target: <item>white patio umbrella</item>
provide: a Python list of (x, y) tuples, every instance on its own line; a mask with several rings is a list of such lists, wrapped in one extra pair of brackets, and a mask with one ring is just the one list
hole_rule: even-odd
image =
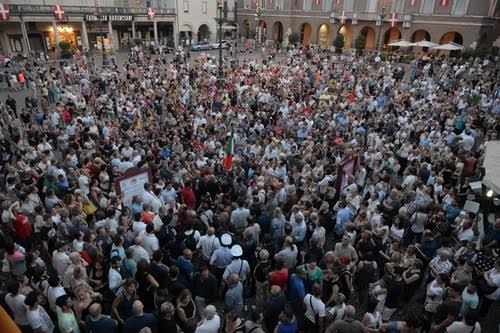
[(412, 46), (412, 43), (409, 42), (404, 40), (399, 40), (388, 44), (388, 46), (393, 47), (407, 47)]
[(438, 45), (439, 44), (430, 41), (424, 40), (417, 42), (411, 44), (411, 46), (422, 47), (434, 47)]
[(448, 50), (452, 51), (457, 50), (462, 50), (463, 48), (463, 46), (462, 45), (451, 42), (446, 44), (440, 45), (433, 47), (433, 49), (440, 50)]

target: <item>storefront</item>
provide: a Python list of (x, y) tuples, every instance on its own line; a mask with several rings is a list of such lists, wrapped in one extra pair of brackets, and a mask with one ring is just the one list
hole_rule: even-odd
[(129, 45), (133, 38), (132, 26), (134, 19), (134, 15), (109, 15), (105, 14), (99, 15), (94, 15), (91, 14), (85, 15), (84, 19), (87, 25), (87, 31), (90, 49), (101, 50), (103, 44), (105, 50), (117, 49), (122, 46)]

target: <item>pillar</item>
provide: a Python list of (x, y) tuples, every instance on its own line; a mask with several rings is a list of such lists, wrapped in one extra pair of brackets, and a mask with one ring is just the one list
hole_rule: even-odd
[(87, 33), (86, 23), (87, 22), (83, 21), (81, 23), (81, 31), (83, 47), (82, 48), (83, 51), (88, 50), (89, 50), (88, 34)]
[(20, 22), (23, 39), (25, 44), (25, 48), (27, 52), (31, 52), (31, 48), (30, 46), (29, 39), (26, 28), (25, 23), (21, 17), (21, 22)]
[(157, 20), (153, 21), (154, 33), (154, 39), (156, 45), (158, 42), (158, 36), (157, 21), (155, 21)]
[(173, 24), (173, 35), (174, 49), (175, 49), (180, 45), (179, 36), (179, 32), (177, 28), (177, 22), (176, 20)]
[(113, 51), (114, 47), (113, 35), (112, 22), (110, 19), (108, 22), (108, 38), (110, 41), (110, 50)]
[(136, 22), (132, 21), (132, 39), (136, 39), (136, 36), (135, 23)]
[(56, 47), (55, 48), (55, 52), (59, 51), (58, 50), (59, 45), (59, 37), (57, 27), (57, 23), (55, 20), (53, 21), (52, 22), (54, 34), (55, 43)]

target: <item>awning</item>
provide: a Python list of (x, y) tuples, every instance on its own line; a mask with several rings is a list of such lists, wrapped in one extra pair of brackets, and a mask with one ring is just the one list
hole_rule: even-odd
[(457, 50), (462, 50), (463, 48), (463, 46), (452, 42), (445, 44), (434, 47), (433, 48), (433, 49), (442, 50), (452, 50), (450, 51)]
[(237, 30), (237, 26), (233, 24), (223, 24), (222, 29), (225, 30)]
[(489, 141), (486, 146), (485, 156), (483, 166), (485, 170), (485, 175), (482, 181), (483, 184), (489, 188), (491, 188), (496, 194), (500, 194), (500, 141)]

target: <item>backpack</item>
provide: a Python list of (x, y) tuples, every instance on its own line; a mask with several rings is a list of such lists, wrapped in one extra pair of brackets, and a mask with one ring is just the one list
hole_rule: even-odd
[(193, 232), (189, 235), (185, 236), (184, 243), (185, 247), (191, 250), (191, 251), (195, 251), (196, 249), (197, 242), (194, 236), (195, 235), (195, 231), (193, 229)]

